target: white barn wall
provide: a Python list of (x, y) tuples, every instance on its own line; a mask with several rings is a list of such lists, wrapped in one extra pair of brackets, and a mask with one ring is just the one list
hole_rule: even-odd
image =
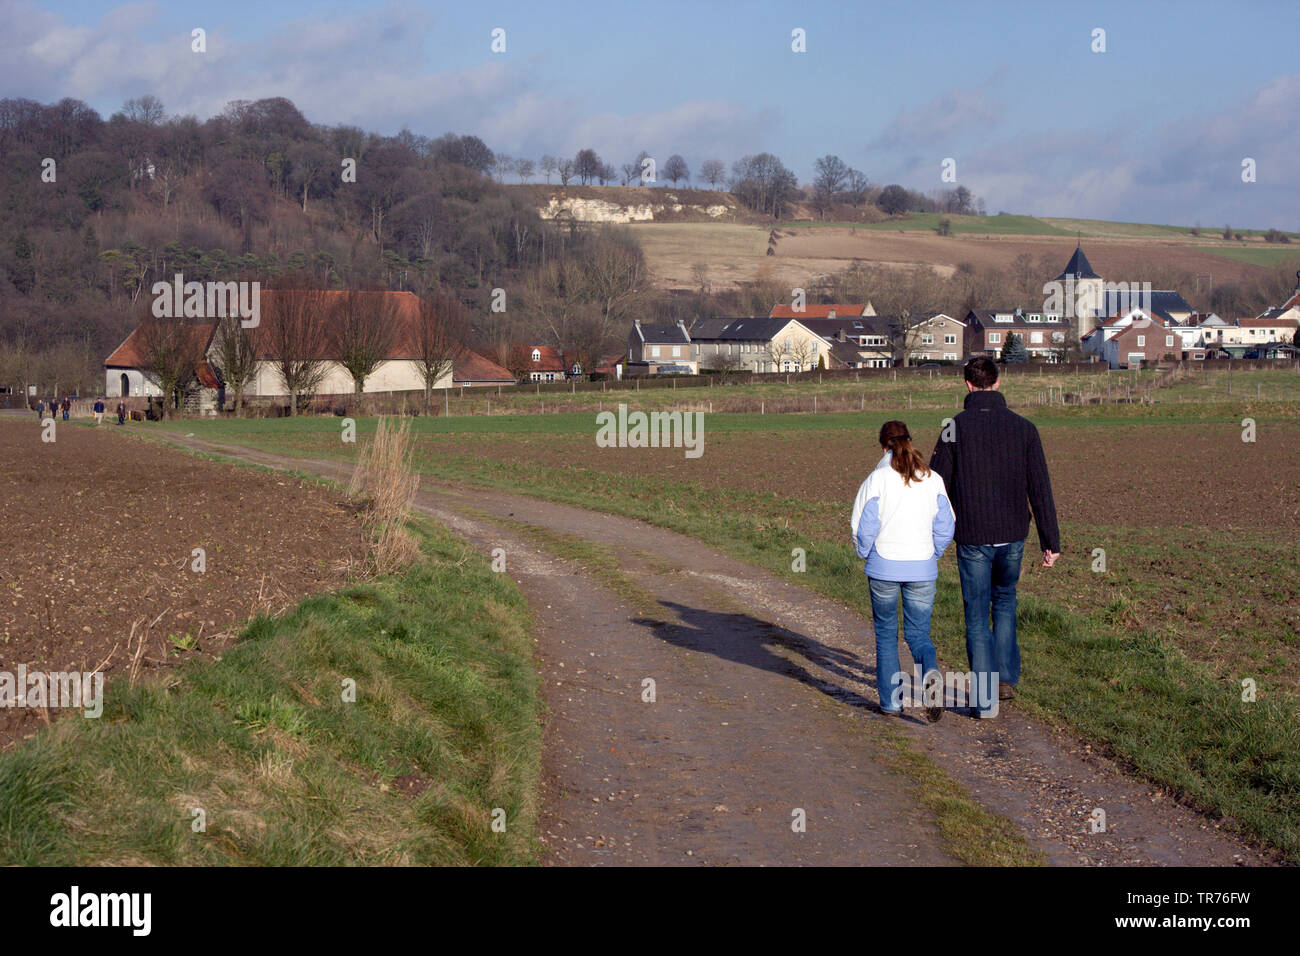
[(129, 397), (158, 397), (162, 394), (161, 390), (147, 380), (140, 370), (132, 369), (111, 368), (105, 370), (105, 397), (122, 397), (121, 380), (121, 375), (126, 374), (128, 378)]

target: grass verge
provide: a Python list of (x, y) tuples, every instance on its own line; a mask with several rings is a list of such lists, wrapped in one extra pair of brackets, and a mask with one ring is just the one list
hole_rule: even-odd
[[(487, 560), (441, 529), (416, 522), (421, 555), (408, 571), (305, 600), (289, 615), (252, 620), (239, 643), (214, 662), (193, 665), (131, 687), (124, 678), (108, 682), (102, 719), (67, 717), (15, 750), (0, 755), (0, 863), (8, 865), (420, 865), (527, 864), (536, 858), (534, 830), (540, 743), (526, 604), (505, 576), (491, 573)], [(505, 832), (493, 831), (495, 809), (504, 810)], [(355, 701), (345, 701), (345, 681), (355, 681)]]

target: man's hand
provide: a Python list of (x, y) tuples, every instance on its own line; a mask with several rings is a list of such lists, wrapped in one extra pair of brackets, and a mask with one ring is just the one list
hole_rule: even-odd
[(1043, 568), (1051, 568), (1060, 556), (1060, 552), (1053, 552), (1049, 550), (1045, 550), (1043, 553)]

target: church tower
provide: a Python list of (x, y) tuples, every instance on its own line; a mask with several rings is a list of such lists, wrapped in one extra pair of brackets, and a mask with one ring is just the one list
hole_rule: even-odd
[(1080, 340), (1094, 328), (1104, 317), (1103, 280), (1093, 269), (1081, 248), (1081, 244), (1077, 243), (1075, 251), (1064, 270), (1055, 280), (1063, 284), (1067, 301), (1067, 315), (1071, 315)]

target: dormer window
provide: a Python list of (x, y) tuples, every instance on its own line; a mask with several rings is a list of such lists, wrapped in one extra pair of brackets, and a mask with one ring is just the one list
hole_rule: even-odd
[(532, 362), (536, 363), (540, 362), (540, 351), (536, 348), (532, 351), (531, 358)]

